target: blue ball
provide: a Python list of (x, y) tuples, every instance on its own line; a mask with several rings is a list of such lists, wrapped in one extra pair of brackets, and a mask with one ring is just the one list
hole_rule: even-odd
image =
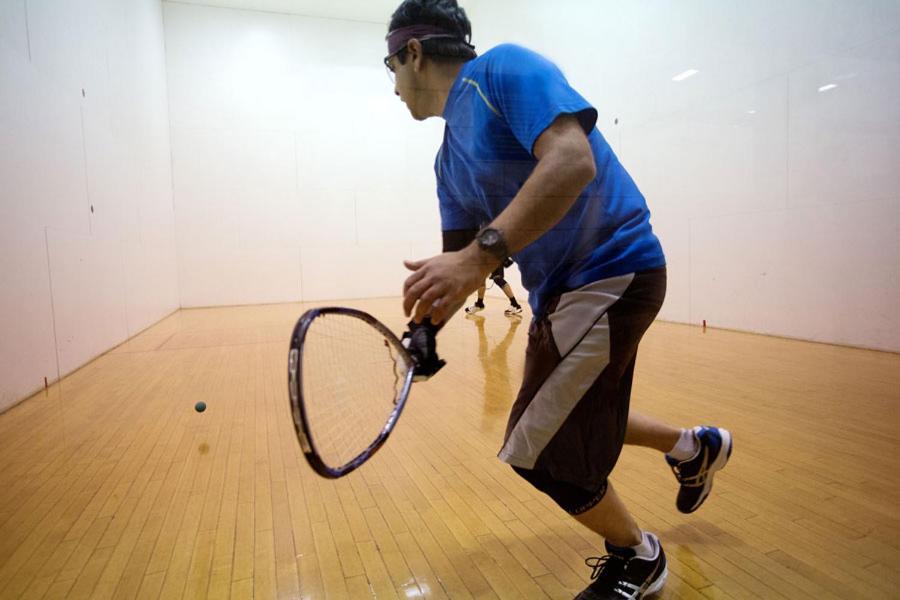
[(201, 413), (205, 411), (207, 406), (205, 402), (201, 401), (195, 404), (195, 410), (199, 413)]

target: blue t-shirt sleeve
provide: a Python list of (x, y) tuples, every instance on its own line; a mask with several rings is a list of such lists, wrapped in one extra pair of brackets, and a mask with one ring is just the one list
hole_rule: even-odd
[(479, 227), (476, 218), (472, 215), (464, 210), (458, 202), (446, 188), (446, 187), (438, 177), (437, 191), (438, 197), (442, 231), (446, 231), (462, 229), (475, 229)]
[(540, 55), (525, 48), (513, 45), (502, 45), (493, 50), (488, 65), (487, 77), (490, 97), (499, 116), (505, 119), (513, 134), (528, 152), (533, 152), (535, 141), (560, 115), (571, 114), (577, 117), (586, 134), (590, 134), (596, 124), (597, 110), (569, 85), (565, 77), (556, 65)]

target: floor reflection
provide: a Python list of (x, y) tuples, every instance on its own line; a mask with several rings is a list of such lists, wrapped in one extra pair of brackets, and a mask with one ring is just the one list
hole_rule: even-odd
[(505, 426), (505, 417), (514, 399), (514, 392), (510, 377), (507, 353), (517, 329), (522, 324), (522, 318), (518, 316), (505, 317), (509, 324), (502, 339), (492, 347), (485, 326), (486, 317), (479, 315), (467, 315), (467, 319), (475, 324), (478, 334), (478, 358), (484, 372), (484, 401), (480, 431), (490, 431)]

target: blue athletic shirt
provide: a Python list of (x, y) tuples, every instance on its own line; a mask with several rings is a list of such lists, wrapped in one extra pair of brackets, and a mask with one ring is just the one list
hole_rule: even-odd
[(665, 256), (649, 222), (650, 215), (644, 197), (595, 126), (598, 112), (570, 86), (561, 71), (551, 62), (533, 51), (505, 43), (464, 64), (450, 91), (443, 115), (446, 122), (444, 139), (435, 161), (442, 230), (474, 229), (493, 220), (508, 206), (538, 163), (532, 152), (536, 140), (561, 114), (575, 115), (588, 136), (596, 166), (596, 175), (563, 219), (538, 239), (512, 257), (518, 265), (534, 315), (541, 316), (549, 297), (601, 279), (665, 266)]

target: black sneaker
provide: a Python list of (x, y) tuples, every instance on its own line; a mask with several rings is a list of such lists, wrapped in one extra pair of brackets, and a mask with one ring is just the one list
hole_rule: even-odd
[(577, 600), (637, 600), (659, 592), (665, 584), (668, 574), (666, 557), (657, 537), (650, 533), (646, 533), (654, 550), (654, 557), (646, 559), (637, 557), (632, 548), (621, 548), (606, 544), (608, 555), (601, 557), (594, 557), (586, 559), (585, 563), (593, 569), (591, 577), (594, 581), (574, 599)]
[(693, 432), (700, 448), (696, 456), (684, 461), (675, 460), (667, 455), (666, 459), (681, 486), (675, 503), (681, 513), (691, 513), (698, 509), (709, 495), (712, 487), (715, 472), (724, 468), (729, 459), (733, 446), (730, 432), (720, 428), (704, 426), (693, 427)]

